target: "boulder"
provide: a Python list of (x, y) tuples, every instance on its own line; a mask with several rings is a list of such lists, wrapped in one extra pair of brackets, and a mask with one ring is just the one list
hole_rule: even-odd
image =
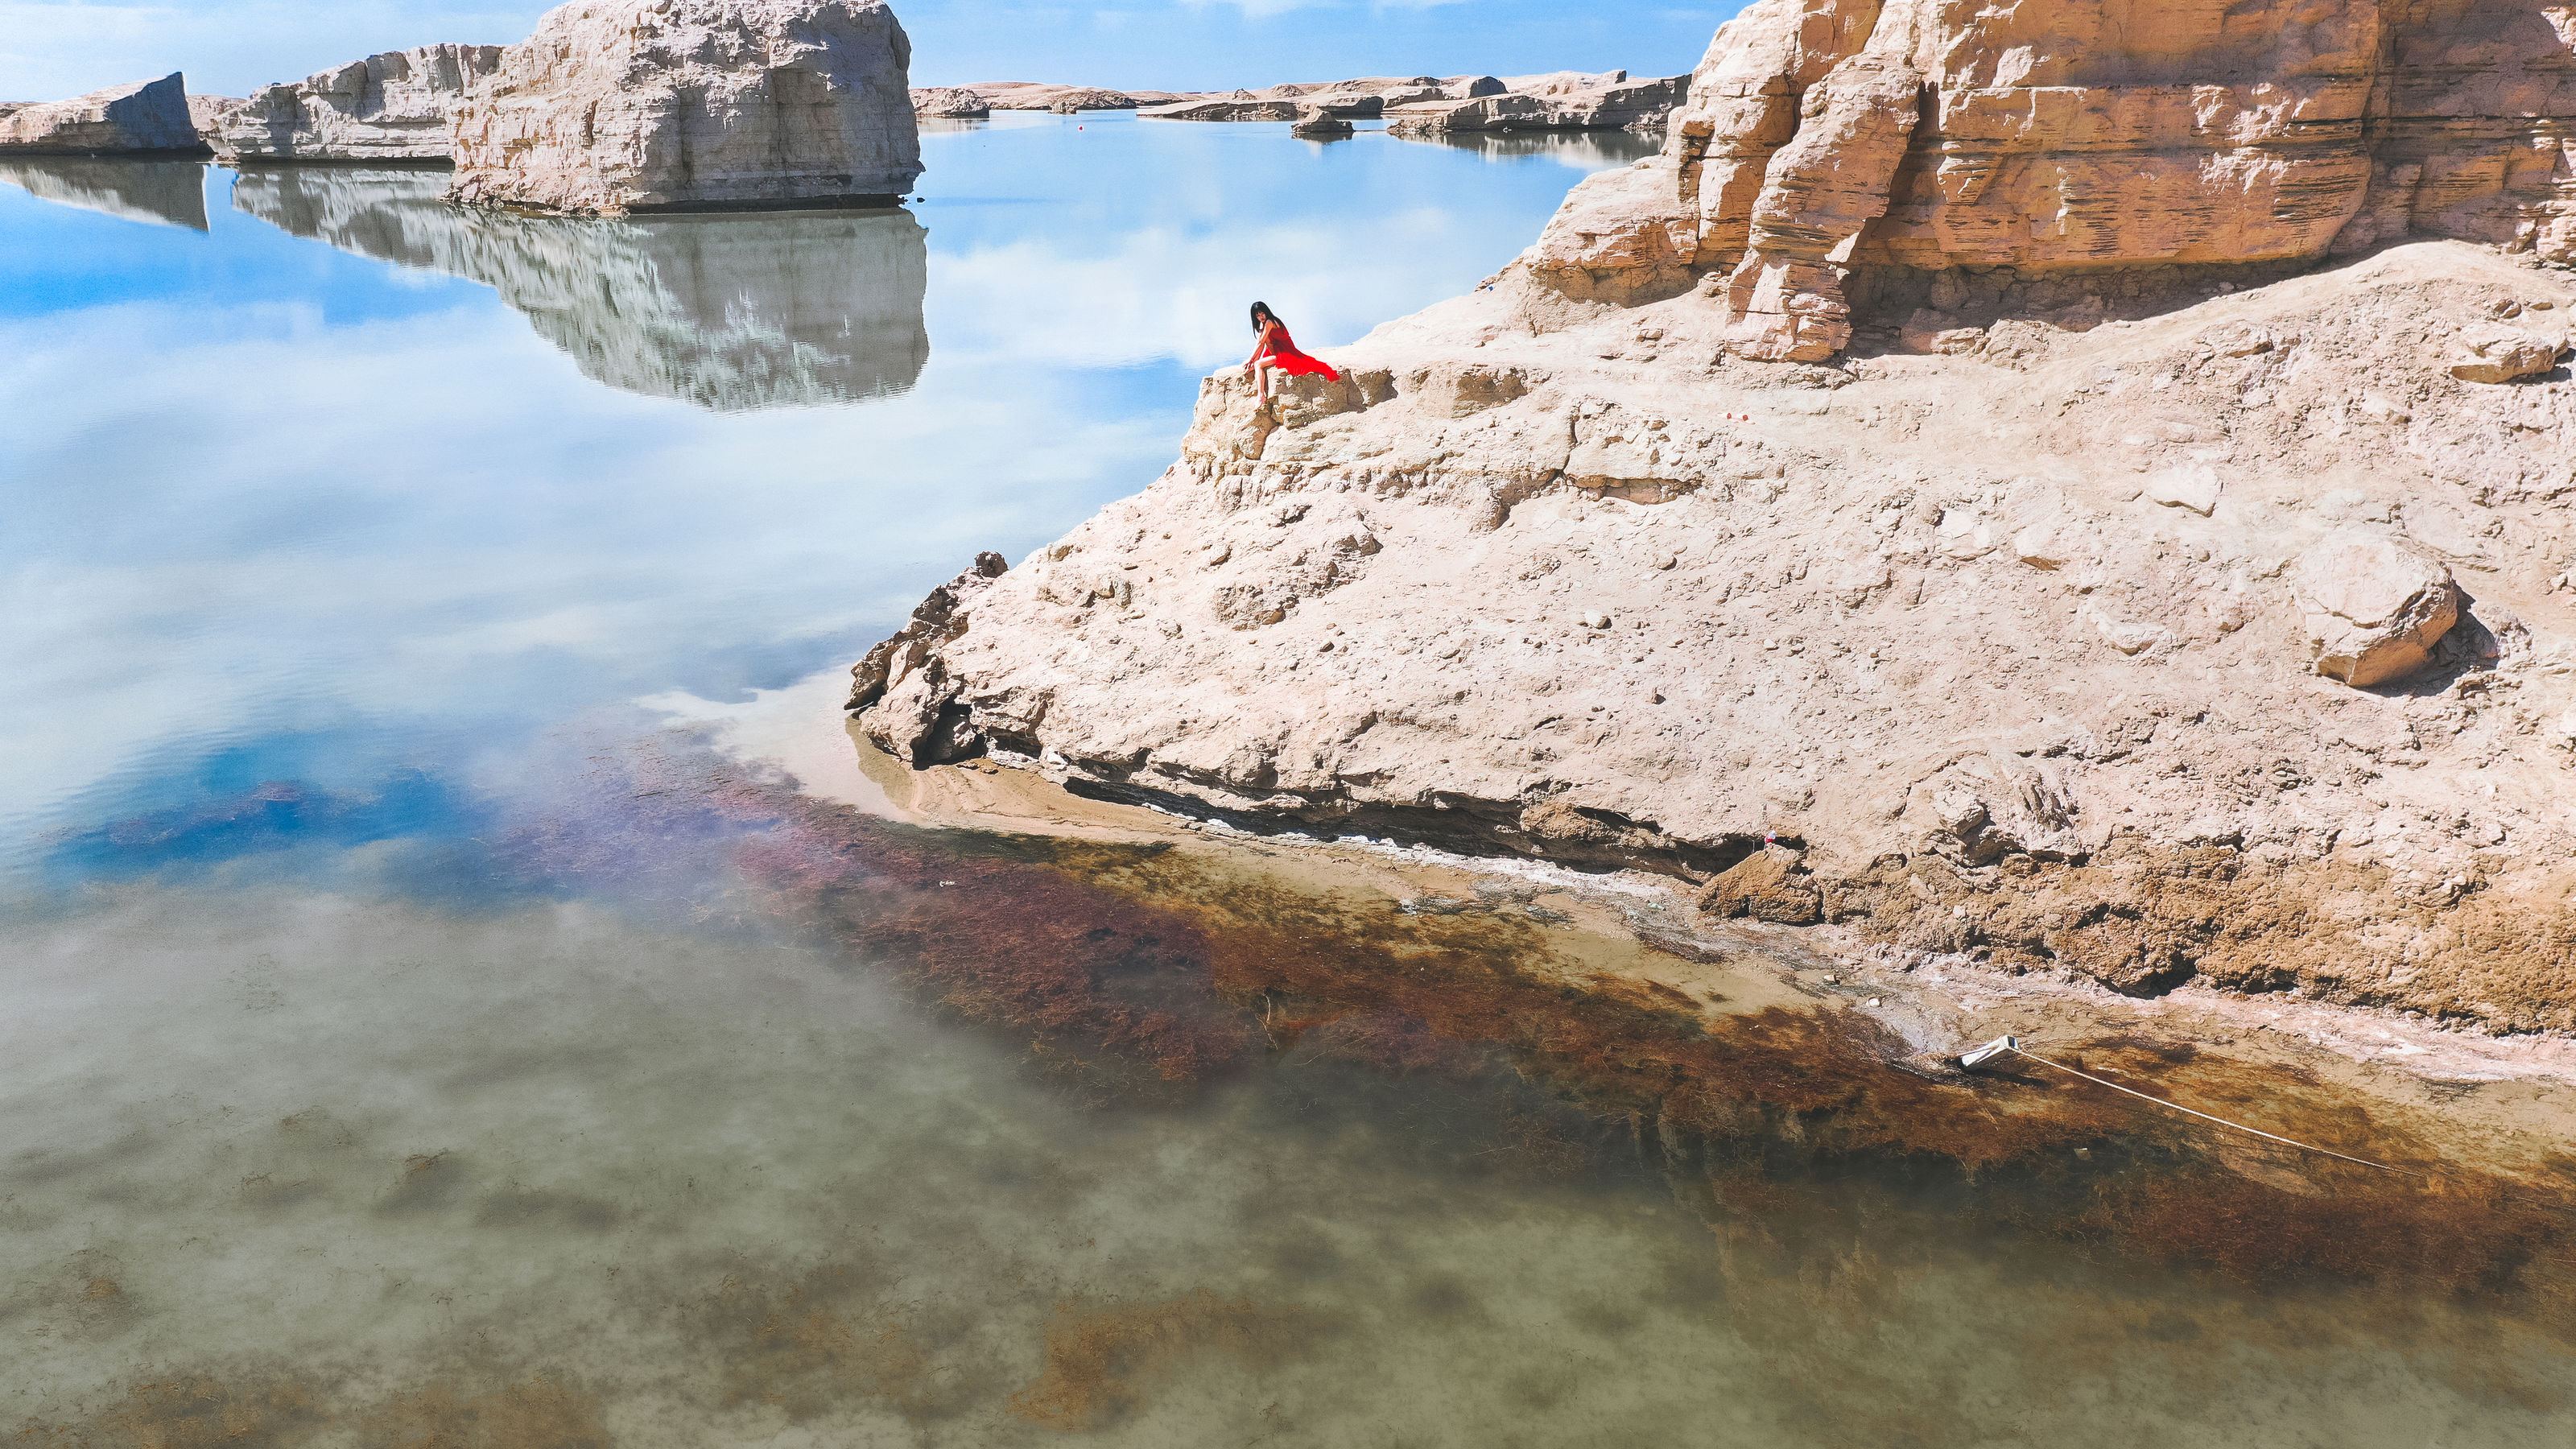
[(0, 103), (0, 155), (205, 154), (206, 148), (195, 127), (182, 74), (174, 73), (161, 79), (108, 88), (62, 102)]
[(2501, 384), (2554, 371), (2568, 346), (2561, 338), (2539, 335), (2521, 329), (2485, 324), (2464, 333), (2459, 342), (2461, 355), (2448, 366), (2453, 377), (2473, 383)]
[(2425, 666), (2432, 650), (2459, 619), (2459, 593), (2448, 568), (2418, 545), (2385, 535), (2345, 531), (2330, 536), (2298, 557), (2296, 590), (2311, 644), (2316, 672), (2362, 689), (2402, 679)]
[(910, 90), (910, 96), (915, 115), (924, 119), (979, 119), (989, 117), (992, 108), (990, 102), (978, 92), (967, 88), (946, 87)]
[(468, 92), (457, 108), (454, 131), (457, 174), (448, 196), (458, 202), (599, 215), (646, 211), (776, 209), (893, 204), (921, 173), (917, 125), (907, 87), (910, 43), (885, 0), (578, 0), (546, 14), (529, 40), (505, 49), (498, 72)]
[(445, 162), (452, 157), (451, 113), (466, 90), (497, 70), (504, 48), (492, 45), (440, 44), (375, 55), (315, 74), (300, 82), (268, 85), (218, 119), (211, 139), (219, 153), (238, 160), (296, 162)]
[(1798, 852), (1775, 846), (1768, 846), (1714, 878), (1698, 897), (1701, 910), (1724, 918), (1745, 917), (1778, 924), (1805, 925), (1822, 920), (1822, 898), (1819, 888), (1800, 866)]
[(1356, 130), (1351, 121), (1328, 106), (1312, 104), (1300, 105), (1297, 120), (1291, 125), (1291, 135), (1307, 139), (1338, 139), (1352, 136)]

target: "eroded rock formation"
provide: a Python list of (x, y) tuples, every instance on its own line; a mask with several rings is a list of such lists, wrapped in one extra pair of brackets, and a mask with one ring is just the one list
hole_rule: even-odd
[(447, 162), (452, 156), (451, 112), (465, 91), (498, 69), (503, 47), (490, 45), (439, 44), (371, 56), (311, 76), (300, 82), (270, 85), (213, 117), (212, 141), (219, 153), (237, 160), (320, 163)]
[[(1596, 259), (1636, 255), (1649, 274), (1632, 281), (1587, 280), (1583, 297), (1667, 290), (1721, 272), (1741, 356), (1812, 362), (1850, 341), (1849, 269), (2009, 269), (2023, 278), (2133, 266), (2313, 261), (2419, 235), (2472, 239), (2563, 260), (2576, 256), (2576, 169), (2568, 159), (2576, 100), (2576, 21), (2544, 0), (2274, 0), (2234, 6), (2093, 0), (1978, 8), (1942, 0), (1761, 0), (1724, 28), (1693, 82), (1667, 158), (1644, 175), (1595, 181), (1594, 219), (1623, 212), (1625, 225), (1552, 238), (1540, 248), (1543, 268), (1600, 272)], [(1690, 242), (1685, 266), (1662, 263), (1663, 240), (1641, 247), (1620, 232), (1674, 235)]]
[(459, 276), (491, 287), (588, 376), (608, 386), (721, 411), (835, 404), (898, 393), (914, 385), (928, 358), (926, 237), (919, 223), (904, 209), (778, 215), (653, 217), (568, 226), (542, 219), (456, 208), (440, 201), (443, 178), (413, 170), (291, 167), (246, 172), (233, 189), (235, 208), (286, 230), (362, 255)]
[(910, 43), (885, 0), (577, 0), (546, 14), (529, 40), (505, 49), (496, 73), (470, 90), (456, 109), (454, 201), (600, 215), (647, 211), (889, 204), (910, 188), (921, 172), (917, 127), (908, 88)]
[(2573, 27), (2545, 4), (1961, 5), (1765, 0), (1721, 33), (1664, 156), (1580, 185), (1535, 248), (1482, 289), (1327, 352), (1347, 381), (1292, 380), (1264, 405), (1232, 371), (1208, 379), (1180, 460), (1162, 479), (996, 579), (979, 576), (889, 668), (862, 730), (917, 763), (991, 750), (1042, 757), (1088, 790), (1285, 824), (1687, 876), (1712, 914), (1834, 926), (1845, 941), (2074, 975), (2143, 996), (2189, 981), (2398, 1007), (2497, 1029), (2576, 1028), (2576, 739), (2576, 406), (2561, 164)]
[(107, 88), (79, 97), (58, 102), (0, 103), (0, 155), (204, 155), (206, 150), (193, 121), (183, 75), (175, 73), (160, 79)]

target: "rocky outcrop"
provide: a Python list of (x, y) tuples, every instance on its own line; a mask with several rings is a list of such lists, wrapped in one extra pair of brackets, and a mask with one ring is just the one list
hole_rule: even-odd
[(989, 750), (1041, 758), (1086, 792), (1227, 813), (1242, 824), (1417, 840), (1471, 852), (1644, 866), (1703, 882), (1712, 913), (1823, 923), (1916, 960), (1954, 954), (2151, 996), (2188, 981), (2408, 1009), (2501, 1031), (2576, 1025), (2576, 830), (2557, 808), (2576, 769), (2575, 387), (2555, 365), (2576, 286), (2556, 270), (2569, 36), (2535, 3), (2159, 8), (2081, 0), (1985, 9), (1858, 0), (1761, 0), (1721, 33), (1663, 156), (1580, 185), (1537, 246), (1478, 291), (1326, 352), (1345, 380), (1291, 379), (1265, 404), (1231, 371), (1207, 379), (1181, 458), (1163, 478), (959, 601), (906, 677), (914, 694), (860, 714), (865, 730), (918, 763)]
[(248, 104), (247, 98), (192, 95), (186, 97), (192, 125), (197, 132), (201, 142), (210, 148), (214, 146), (223, 126), (233, 114)]
[(2576, 304), (2565, 278), (2473, 244), (2427, 241), (2268, 285), (2159, 301), (2080, 332), (2000, 320), (1968, 348), (1825, 368), (1733, 358), (1724, 313), (1698, 291), (1529, 327), (1532, 298), (1511, 279), (1324, 354), (1348, 381), (1293, 380), (1265, 407), (1230, 372), (1208, 379), (1181, 460), (1165, 477), (964, 599), (908, 674), (903, 709), (863, 712), (862, 727), (916, 761), (992, 749), (1054, 760), (1086, 790), (1333, 834), (1417, 839), (1461, 850), (1637, 864), (1714, 882), (1768, 833), (1791, 843), (1708, 897), (1717, 912), (1834, 922), (1861, 940), (2085, 977), (2147, 995), (2189, 980), (2399, 1006), (2500, 1027), (2576, 1026), (2570, 828), (2555, 812), (2576, 761), (2576, 529), (2563, 512), (2576, 470), (2555, 441), (2576, 421), (2576, 383), (2480, 386), (2449, 375), (2451, 342), (2508, 305), (2545, 318)]
[(2570, 347), (2561, 336), (2545, 336), (2518, 328), (2490, 325), (2472, 329), (2459, 339), (2459, 355), (2450, 366), (2452, 375), (2465, 381), (2490, 384), (2501, 384), (2546, 374), (2557, 368), (2559, 359)]
[(139, 160), (127, 158), (27, 157), (0, 159), (0, 181), (20, 187), (39, 199), (130, 220), (206, 232), (209, 228), (204, 196), (206, 165), (196, 160)]
[(910, 43), (885, 0), (577, 0), (546, 14), (529, 40), (505, 49), (498, 70), (459, 102), (453, 131), (457, 174), (449, 198), (464, 203), (584, 214), (891, 204), (921, 173), (917, 128), (908, 89)]
[(266, 86), (216, 119), (211, 139), (220, 154), (239, 161), (368, 164), (449, 162), (452, 158), (451, 113), (466, 90), (498, 70), (504, 48), (490, 45), (441, 44), (375, 55), (315, 74), (302, 81)]
[(1581, 83), (1590, 77), (1571, 76), (1533, 78), (1541, 88), (1525, 91), (1517, 87), (1486, 96), (1452, 101), (1406, 105), (1392, 113), (1391, 130), (1418, 135), (1469, 132), (1596, 130), (1662, 130), (1688, 95), (1688, 76), (1629, 83), (1621, 72), (1618, 79), (1589, 87)]
[(1296, 119), (1290, 129), (1290, 135), (1305, 139), (1327, 140), (1351, 137), (1356, 129), (1348, 115), (1337, 108), (1325, 105), (1307, 104), (1300, 106)]
[(1850, 272), (2010, 269), (2017, 280), (2135, 266), (2309, 263), (2418, 235), (2472, 239), (2566, 261), (2576, 257), (2576, 176), (2564, 154), (2576, 106), (2576, 27), (2544, 0), (2339, 0), (2315, 6), (2177, 7), (2090, 0), (1977, 9), (1924, 0), (1760, 0), (1721, 31), (1673, 128), (1670, 158), (1630, 206), (1640, 229), (1690, 232), (1696, 271), (1723, 275), (1739, 355), (1785, 361), (1829, 356), (1851, 340)]
[(871, 711), (870, 737), (878, 746), (918, 764), (929, 764), (968, 752), (958, 732), (975, 728), (967, 711), (957, 708), (936, 651), (964, 631), (970, 604), (1009, 567), (1001, 554), (981, 553), (971, 567), (927, 597), (900, 632), (873, 648), (853, 670), (853, 690), (846, 707), (854, 711)]
[(638, 218), (576, 226), (443, 204), (443, 178), (417, 170), (287, 167), (246, 172), (233, 188), (234, 208), (297, 235), (400, 265), (440, 271), (490, 286), (593, 380), (625, 391), (675, 399), (715, 411), (838, 404), (901, 393), (916, 382), (930, 354), (924, 315), (928, 255), (923, 228), (905, 209), (753, 217), (693, 216)]
[(0, 156), (202, 155), (207, 153), (192, 119), (183, 76), (175, 73), (161, 79), (108, 88), (62, 102), (0, 103)]
[(987, 98), (972, 89), (948, 87), (910, 90), (910, 98), (917, 118), (958, 120), (987, 118), (993, 108)]
[(2364, 689), (2401, 680), (2422, 671), (2460, 615), (2459, 592), (2449, 569), (2425, 549), (2386, 535), (2339, 531), (2310, 548), (2296, 561), (2297, 590), (2318, 673)]

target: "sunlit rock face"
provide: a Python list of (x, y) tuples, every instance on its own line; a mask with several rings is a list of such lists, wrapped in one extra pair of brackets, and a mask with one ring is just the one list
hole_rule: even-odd
[(451, 111), (466, 89), (497, 70), (503, 50), (500, 46), (443, 44), (375, 55), (310, 76), (301, 82), (267, 86), (219, 118), (214, 141), (218, 153), (246, 160), (325, 162), (447, 161), (451, 154)]
[(709, 210), (823, 203), (886, 205), (908, 190), (921, 171), (917, 127), (908, 87), (910, 42), (884, 0), (576, 0), (545, 15), (529, 40), (505, 50), (497, 74), (470, 92), (457, 111), (453, 137), (458, 173), (450, 198), (464, 203), (607, 215), (656, 210)]
[[(2576, 112), (2576, 22), (2550, 0), (2260, 0), (2253, 4), (2067, 0), (1999, 7), (1944, 0), (1760, 0), (1719, 32), (1653, 176), (1599, 180), (1577, 208), (1591, 224), (1558, 229), (1535, 258), (1539, 271), (1583, 275), (1587, 294), (1608, 299), (1686, 288), (1693, 273), (1725, 272), (1733, 351), (1768, 360), (1820, 361), (1848, 344), (1851, 328), (1841, 280), (1850, 267), (2011, 268), (2022, 274), (2163, 264), (2275, 262), (2357, 252), (2415, 235), (2469, 239), (2565, 261), (2576, 256), (2576, 187), (2568, 137)], [(1606, 263), (1653, 269), (1635, 287), (1602, 277)], [(1681, 266), (1666, 255), (1673, 236), (1690, 244)]]
[(203, 190), (206, 167), (202, 162), (182, 160), (95, 159), (75, 157), (25, 157), (0, 160), (0, 181), (21, 187), (40, 199), (137, 221), (177, 226), (201, 232), (209, 230)]
[(358, 254), (453, 274), (490, 286), (594, 379), (619, 390), (680, 399), (717, 411), (834, 404), (899, 393), (915, 383), (930, 354), (922, 308), (927, 284), (926, 233), (906, 211), (657, 218), (594, 223), (461, 211), (440, 201), (441, 179), (411, 171), (277, 169), (246, 174), (233, 191), (235, 208), (285, 229)]
[(182, 75), (175, 73), (160, 79), (111, 87), (60, 102), (0, 103), (0, 154), (71, 155), (140, 154), (183, 152), (205, 154), (192, 117)]

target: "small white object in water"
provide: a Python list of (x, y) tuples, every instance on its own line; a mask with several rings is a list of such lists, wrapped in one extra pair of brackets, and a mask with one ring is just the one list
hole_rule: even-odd
[(957, 883), (952, 880), (944, 880), (939, 882), (939, 887), (946, 888), (954, 887)]

